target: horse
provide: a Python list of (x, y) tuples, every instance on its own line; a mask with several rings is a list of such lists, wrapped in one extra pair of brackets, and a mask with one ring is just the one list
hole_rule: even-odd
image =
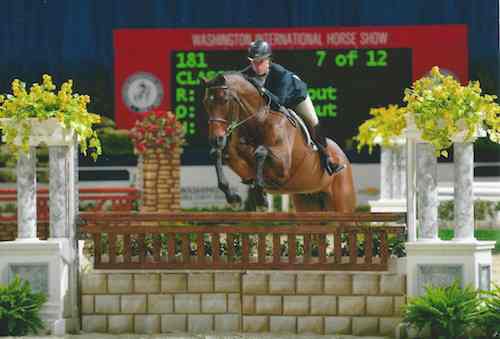
[(356, 196), (351, 164), (343, 151), (333, 140), (328, 139), (327, 150), (333, 160), (345, 166), (344, 170), (331, 176), (324, 170), (318, 153), (307, 141), (306, 134), (298, 127), (297, 120), (282, 112), (271, 109), (270, 100), (239, 72), (223, 72), (211, 80), (202, 79), (202, 83), (205, 89), (203, 104), (208, 115), (208, 140), (211, 147), (210, 153), (215, 162), (218, 186), (223, 192), (229, 204), (241, 204), (241, 197), (231, 190), (223, 171), (222, 164), (226, 163), (242, 180), (246, 184), (252, 184), (257, 192), (257, 206), (265, 207), (267, 203), (264, 192), (286, 194), (290, 195), (296, 211), (322, 211), (353, 212), (356, 206)]

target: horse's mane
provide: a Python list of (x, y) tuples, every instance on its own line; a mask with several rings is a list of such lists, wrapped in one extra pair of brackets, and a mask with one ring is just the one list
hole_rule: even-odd
[(227, 85), (227, 80), (234, 77), (239, 78), (244, 82), (248, 82), (250, 86), (251, 85), (252, 85), (250, 81), (239, 71), (226, 71), (219, 74), (214, 78), (210, 80), (206, 83), (206, 88), (211, 87), (222, 86)]
[(206, 82), (205, 85), (206, 88), (224, 86), (232, 87), (232, 85), (235, 85), (244, 91), (253, 91), (256, 95), (260, 97), (262, 95), (258, 86), (254, 81), (252, 81), (239, 71), (226, 71), (219, 74), (214, 78)]

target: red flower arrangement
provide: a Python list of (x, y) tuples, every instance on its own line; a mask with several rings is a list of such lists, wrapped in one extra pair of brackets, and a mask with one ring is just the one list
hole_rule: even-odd
[(130, 131), (129, 135), (134, 145), (135, 151), (139, 154), (144, 154), (149, 149), (162, 149), (167, 152), (171, 151), (183, 145), (185, 141), (184, 135), (185, 136), (183, 127), (171, 111), (154, 110), (144, 113), (140, 119), (136, 121), (135, 125)]

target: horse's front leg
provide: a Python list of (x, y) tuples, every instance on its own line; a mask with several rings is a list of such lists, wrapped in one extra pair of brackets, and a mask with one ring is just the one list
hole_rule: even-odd
[(240, 196), (236, 192), (232, 192), (223, 171), (223, 148), (213, 148), (210, 152), (211, 157), (214, 159), (218, 184), (218, 187), (224, 194), (227, 202), (232, 205), (240, 205), (242, 201)]
[(256, 202), (257, 206), (262, 207), (267, 207), (267, 201), (266, 196), (264, 192), (264, 165), (266, 160), (268, 156), (269, 150), (265, 146), (259, 145), (255, 151), (256, 169), (255, 187), (257, 195), (256, 198)]

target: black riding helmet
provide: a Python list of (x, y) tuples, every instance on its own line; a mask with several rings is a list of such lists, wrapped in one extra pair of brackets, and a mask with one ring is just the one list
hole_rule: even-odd
[(272, 54), (272, 50), (270, 44), (264, 40), (258, 39), (251, 43), (248, 49), (248, 56), (249, 60), (267, 58), (271, 56)]

